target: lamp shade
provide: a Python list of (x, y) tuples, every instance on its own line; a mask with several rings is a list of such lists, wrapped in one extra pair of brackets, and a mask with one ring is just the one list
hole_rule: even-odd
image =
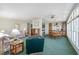
[(13, 29), (11, 33), (12, 36), (15, 36), (20, 35), (20, 31), (17, 29)]

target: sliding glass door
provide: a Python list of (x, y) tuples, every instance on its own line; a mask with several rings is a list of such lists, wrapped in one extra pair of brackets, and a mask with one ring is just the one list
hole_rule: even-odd
[(73, 24), (74, 26), (74, 21), (70, 22), (72, 23), (71, 28), (72, 26), (71, 33), (72, 37), (71, 35), (72, 38), (71, 39), (74, 43), (74, 28)]
[(67, 35), (69, 39), (70, 40), (71, 40), (74, 45), (79, 49), (79, 8), (77, 8), (73, 10), (70, 16), (68, 21), (67, 22)]
[(69, 38), (74, 44), (75, 45), (78, 47), (79, 47), (79, 18), (77, 18), (68, 24), (67, 25), (67, 32), (68, 30), (67, 34)]
[(79, 47), (79, 18), (78, 20), (78, 49)]

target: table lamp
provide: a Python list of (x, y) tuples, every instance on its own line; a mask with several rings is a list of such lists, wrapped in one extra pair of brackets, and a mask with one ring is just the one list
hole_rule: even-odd
[(15, 40), (19, 38), (17, 37), (21, 34), (19, 30), (17, 29), (13, 29), (11, 33), (11, 34), (15, 39)]

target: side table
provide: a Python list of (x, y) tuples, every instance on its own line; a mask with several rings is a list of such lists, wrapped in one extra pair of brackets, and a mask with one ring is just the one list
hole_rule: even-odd
[(18, 39), (15, 41), (10, 42), (10, 53), (13, 54), (17, 54), (21, 52), (23, 52), (24, 48), (24, 44), (23, 40), (19, 39)]

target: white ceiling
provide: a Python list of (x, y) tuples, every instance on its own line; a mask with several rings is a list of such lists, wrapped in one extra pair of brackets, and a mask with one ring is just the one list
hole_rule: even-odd
[(6, 4), (8, 3), (4, 4), (6, 3), (2, 4), (0, 4), (0, 15), (1, 17), (5, 17), (19, 19), (26, 19), (24, 20), (34, 17), (42, 17), (47, 18), (48, 16), (55, 15), (56, 20), (59, 21), (66, 21), (66, 19), (71, 9), (74, 4), (72, 3), (12, 3)]

